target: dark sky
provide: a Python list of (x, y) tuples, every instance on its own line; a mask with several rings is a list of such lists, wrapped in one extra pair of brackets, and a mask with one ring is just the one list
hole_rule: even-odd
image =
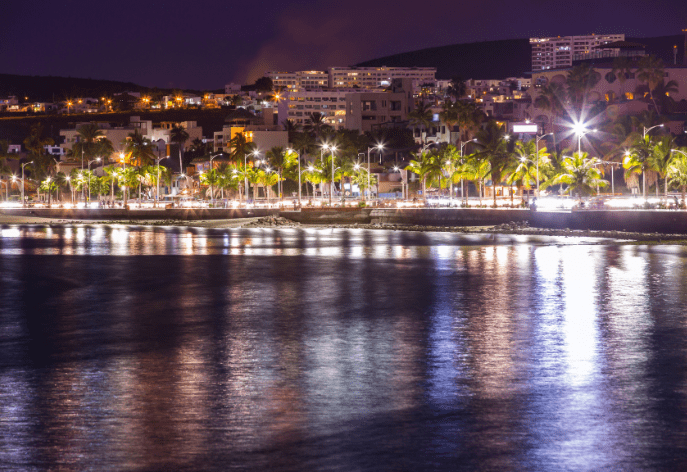
[(0, 73), (68, 76), (129, 81), (148, 86), (219, 89), (227, 82), (253, 80), (268, 70), (324, 69), (334, 65), (349, 65), (368, 59), (417, 49), (458, 43), (537, 36), (601, 33), (624, 33), (629, 36), (656, 36), (678, 34), (687, 26), (687, 0), (594, 0), (586, 1), (534, 0), (503, 1), (497, 0), (410, 1), (392, 0), (380, 2), (357, 0), (344, 1), (208, 0), (165, 1), (131, 0), (0, 0)]

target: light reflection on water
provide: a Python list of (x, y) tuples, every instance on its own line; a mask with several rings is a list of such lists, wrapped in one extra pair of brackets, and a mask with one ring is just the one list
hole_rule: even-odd
[(60, 469), (225, 470), (229, 468), (288, 470), (471, 469), (528, 470), (678, 470), (687, 466), (686, 433), (685, 323), (687, 314), (686, 254), (683, 248), (574, 244), (580, 239), (349, 230), (280, 229), (216, 230), (92, 225), (68, 227), (4, 226), (0, 240), (0, 280), (3, 292), (0, 325), (0, 468), (29, 470)]

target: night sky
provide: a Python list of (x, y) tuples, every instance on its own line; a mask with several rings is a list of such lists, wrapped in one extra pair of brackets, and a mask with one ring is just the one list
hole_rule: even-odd
[(344, 66), (386, 55), (429, 47), (468, 42), (541, 36), (598, 33), (622, 33), (635, 37), (674, 35), (687, 27), (687, 0), (606, 0), (578, 1), (552, 0), (403, 2), (399, 0), (378, 2), (356, 0), (344, 1), (221, 1), (217, 0), (173, 1), (119, 0), (115, 2), (72, 0), (39, 1), (31, 0), (2, 0), (0, 4), (0, 73), (65, 76), (130, 81), (147, 86), (216, 89), (231, 81), (242, 83), (254, 80), (268, 70), (324, 69), (334, 65)]

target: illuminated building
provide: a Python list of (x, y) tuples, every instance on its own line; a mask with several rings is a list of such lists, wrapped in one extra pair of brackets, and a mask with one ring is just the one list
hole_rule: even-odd
[(564, 68), (572, 66), (572, 61), (581, 59), (584, 56), (592, 53), (594, 48), (608, 43), (625, 40), (625, 34), (601, 35), (592, 34), (581, 36), (562, 36), (542, 38), (530, 38), (530, 43), (532, 47), (532, 71), (535, 72), (546, 70)]

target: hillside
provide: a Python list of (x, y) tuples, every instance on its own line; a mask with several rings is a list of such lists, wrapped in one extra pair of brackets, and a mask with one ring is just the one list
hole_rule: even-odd
[(31, 101), (44, 102), (61, 101), (68, 98), (85, 97), (91, 97), (96, 98), (129, 91), (133, 92), (150, 93), (156, 92), (171, 93), (171, 89), (160, 89), (145, 87), (129, 82), (80, 78), (45, 76), (28, 76), (8, 74), (0, 74), (0, 97), (5, 97), (11, 95), (26, 97)]
[[(379, 66), (402, 67), (437, 67), (437, 79), (449, 79), (456, 76), (466, 79), (499, 79), (524, 76), (531, 71), (531, 49), (528, 39), (507, 40), (460, 44), (437, 47), (397, 54), (367, 61), (357, 64), (362, 67)], [(673, 45), (678, 45), (678, 64), (681, 63), (684, 53), (684, 36), (679, 35), (645, 38), (636, 38), (626, 37), (627, 41), (640, 43), (647, 45), (647, 52), (658, 56), (668, 63), (673, 64)]]

